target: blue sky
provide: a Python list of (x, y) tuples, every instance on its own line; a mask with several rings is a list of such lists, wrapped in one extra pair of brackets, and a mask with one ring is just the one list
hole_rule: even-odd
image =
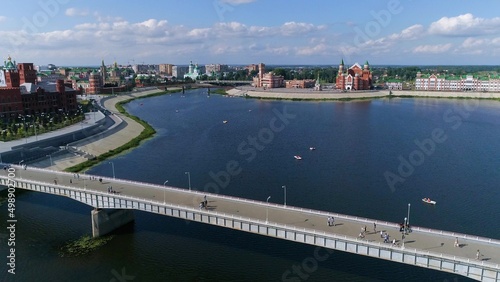
[(314, 0), (176, 0), (162, 1), (144, 0), (140, 1), (92, 0), (81, 1), (65, 0), (27, 0), (3, 3), (0, 13), (0, 55), (5, 60), (9, 55), (18, 62), (32, 62), (36, 64), (77, 65), (99, 65), (102, 59), (108, 64), (159, 63), (187, 64), (191, 61), (201, 64), (249, 64), (262, 62), (266, 64), (312, 64), (337, 65), (342, 58), (348, 64), (367, 61), (373, 64), (419, 65), (423, 64), (444, 65), (450, 64), (495, 65), (500, 63), (500, 0), (471, 1), (459, 0), (384, 0), (348, 1)]

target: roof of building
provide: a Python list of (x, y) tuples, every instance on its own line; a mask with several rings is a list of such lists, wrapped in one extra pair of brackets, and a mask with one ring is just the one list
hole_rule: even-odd
[[(52, 82), (39, 82), (38, 84), (30, 83), (24, 83), (20, 85), (21, 89), (25, 88), (25, 91), (21, 90), (21, 94), (28, 94), (35, 93), (37, 88), (39, 87), (43, 89), (47, 92), (52, 93), (57, 92), (57, 90), (56, 83)], [(74, 89), (65, 86), (65, 91), (67, 92), (74, 91)]]

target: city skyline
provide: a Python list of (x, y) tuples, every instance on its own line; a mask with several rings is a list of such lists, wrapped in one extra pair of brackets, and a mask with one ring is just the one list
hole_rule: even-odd
[(436, 2), (424, 1), (378, 0), (364, 3), (332, 2), (321, 0), (307, 3), (300, 1), (228, 0), (155, 2), (151, 0), (124, 4), (117, 1), (96, 1), (74, 2), (66, 0), (46, 0), (42, 1), (27, 1), (22, 4), (5, 3), (0, 16), (0, 35), (3, 39), (0, 48), (0, 56), (5, 60), (9, 55), (18, 62), (32, 62), (39, 65), (52, 63), (58, 65), (98, 65), (103, 58), (107, 63), (117, 62), (121, 64), (151, 64), (168, 63), (186, 65), (191, 61), (200, 65), (216, 63), (232, 65), (241, 65), (263, 62), (270, 65), (338, 65), (341, 59), (350, 64), (367, 60), (374, 65), (496, 65), (500, 57), (500, 18), (495, 15), (500, 3), (490, 0), (473, 5), (471, 1), (462, 0), (458, 1), (447, 0)]

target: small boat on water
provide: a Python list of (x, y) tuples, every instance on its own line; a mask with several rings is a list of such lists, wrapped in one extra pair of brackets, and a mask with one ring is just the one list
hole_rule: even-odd
[(317, 149), (315, 147), (312, 147), (308, 148), (312, 151)]
[(421, 200), (425, 203), (431, 204), (434, 205), (436, 204), (436, 201), (434, 201), (429, 198), (424, 198)]
[(223, 123), (225, 124), (229, 121), (226, 120), (224, 120)]
[(293, 157), (297, 160), (302, 160), (302, 157), (298, 155), (296, 155)]

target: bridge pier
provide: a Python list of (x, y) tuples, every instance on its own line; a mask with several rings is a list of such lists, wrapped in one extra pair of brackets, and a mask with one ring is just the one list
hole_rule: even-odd
[(99, 209), (95, 209), (91, 211), (92, 223), (92, 233), (94, 238), (102, 236), (111, 232), (124, 225), (133, 221), (134, 219), (133, 210), (120, 209), (106, 210)]

